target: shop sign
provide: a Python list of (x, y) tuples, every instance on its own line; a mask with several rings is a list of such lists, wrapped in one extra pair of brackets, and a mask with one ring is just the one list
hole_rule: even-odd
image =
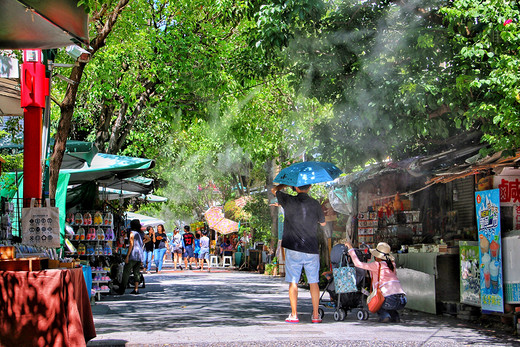
[(477, 241), (459, 241), (460, 259), (460, 302), (469, 305), (480, 306), (480, 278), (479, 255), (479, 246)]
[(517, 204), (513, 206), (513, 230), (520, 230), (520, 204)]
[(520, 204), (520, 180), (519, 176), (501, 176), (499, 175), (494, 177), (494, 188), (499, 189), (500, 193), (500, 205), (505, 206), (511, 206)]
[(482, 191), (475, 192), (479, 250), (480, 278), (480, 292), (481, 306), (483, 311), (504, 312), (502, 265), (500, 214), (500, 196), (499, 189)]

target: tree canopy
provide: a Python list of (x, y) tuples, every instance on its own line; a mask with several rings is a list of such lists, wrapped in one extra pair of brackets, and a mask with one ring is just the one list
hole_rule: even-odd
[(283, 164), (302, 158), (332, 161), (348, 172), (357, 165), (389, 156), (396, 159), (427, 153), (447, 145), (444, 140), (470, 130), (480, 130), (489, 150), (510, 152), (520, 147), (519, 133), (518, 32), (519, 5), (515, 2), (460, 0), (448, 2), (436, 0), (397, 1), (322, 1), (318, 0), (270, 1), (190, 1), (142, 0), (85, 1), (91, 12), (91, 61), (77, 63), (68, 76), (78, 84), (69, 85), (58, 83), (52, 94), (60, 106), (60, 120), (57, 124), (54, 158), (59, 159), (60, 144), (66, 137), (94, 141), (102, 151), (157, 159), (158, 165), (154, 173), (160, 193), (171, 198), (166, 208), (173, 215), (184, 218), (199, 214), (216, 199), (224, 200), (249, 193), (252, 188), (263, 188), (271, 183), (273, 164)]

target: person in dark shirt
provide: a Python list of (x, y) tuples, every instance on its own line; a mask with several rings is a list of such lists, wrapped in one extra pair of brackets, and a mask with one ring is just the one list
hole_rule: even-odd
[(185, 268), (188, 268), (188, 262), (190, 263), (189, 265), (189, 269), (192, 270), (192, 266), (191, 264), (194, 260), (194, 236), (190, 231), (190, 226), (186, 225), (184, 227), (183, 242), (184, 254), (184, 258)]
[(147, 227), (146, 228), (146, 232), (143, 239), (144, 245), (144, 257), (143, 264), (146, 269), (146, 270), (149, 275), (151, 268), (152, 260), (154, 248), (154, 244), (153, 240), (154, 236), (154, 231), (153, 227), (149, 226)]
[(286, 322), (293, 323), (299, 323), (297, 309), (298, 289), (297, 285), (303, 268), (305, 271), (310, 288), (313, 310), (311, 322), (316, 323), (321, 323), (321, 318), (318, 311), (319, 305), (319, 267), (318, 224), (325, 226), (325, 218), (319, 202), (308, 195), (311, 185), (307, 185), (293, 188), (299, 195), (294, 196), (280, 191), (288, 186), (282, 184), (274, 187), (270, 190), (277, 198), (279, 203), (284, 209), (285, 216), (282, 241), (282, 245), (285, 249), (285, 264), (286, 280), (289, 284), (289, 295), (291, 306), (291, 314), (286, 318)]
[(161, 274), (163, 263), (167, 249), (168, 245), (166, 232), (163, 225), (159, 224), (157, 227), (157, 231), (154, 237), (155, 246), (154, 255), (154, 260), (156, 267), (156, 272)]

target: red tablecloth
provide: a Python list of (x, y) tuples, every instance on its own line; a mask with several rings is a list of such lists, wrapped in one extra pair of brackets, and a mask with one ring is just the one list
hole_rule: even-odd
[(96, 336), (93, 318), (85, 282), (81, 267), (72, 269), (63, 269), (36, 271), (0, 271), (0, 346), (85, 346), (88, 341)]

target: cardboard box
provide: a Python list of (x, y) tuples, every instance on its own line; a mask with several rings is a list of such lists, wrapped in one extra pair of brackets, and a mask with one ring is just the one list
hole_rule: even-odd
[(24, 258), (4, 260), (0, 260), (0, 270), (9, 271), (37, 271), (49, 268), (48, 267), (48, 258), (40, 258), (34, 257), (32, 258)]
[(55, 269), (60, 267), (60, 262), (59, 260), (55, 260), (49, 259), (48, 262), (48, 268), (51, 269)]

